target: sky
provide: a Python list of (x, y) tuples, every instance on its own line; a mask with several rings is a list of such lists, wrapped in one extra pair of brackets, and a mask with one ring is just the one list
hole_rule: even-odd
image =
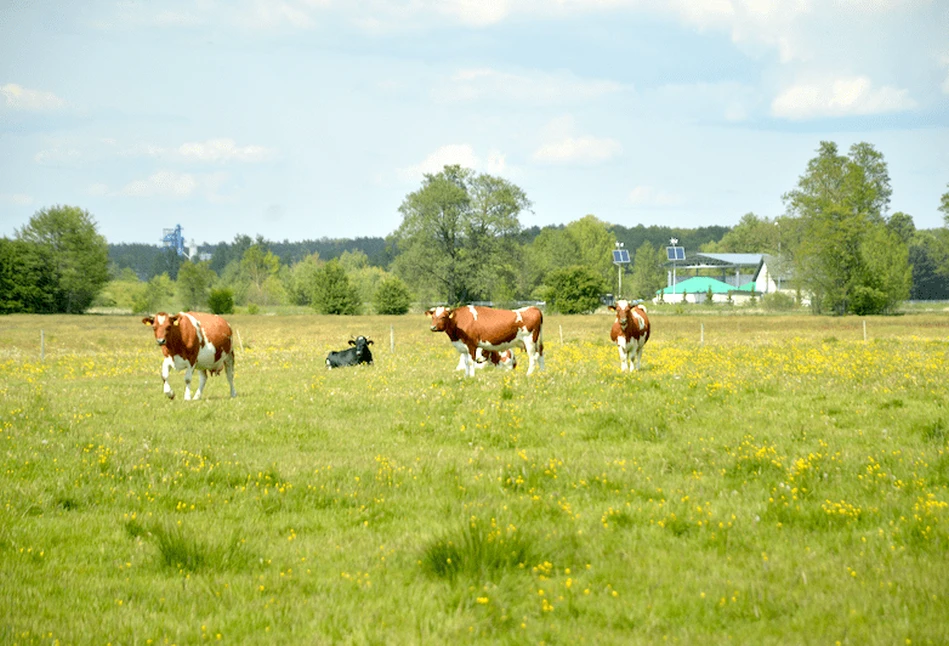
[(842, 153), (858, 142), (870, 142), (887, 161), (893, 192), (889, 211), (909, 213), (920, 230), (944, 226), (939, 197), (949, 190), (949, 0), (229, 0), (102, 1), (0, 0), (0, 236), (11, 237), (39, 210), (64, 203), (88, 210), (109, 243), (160, 243), (163, 231), (181, 224), (186, 240), (212, 244), (245, 235), (276, 241), (389, 235), (401, 225), (400, 204), (430, 174), (452, 163), (503, 178), (522, 188), (533, 205), (519, 216), (523, 226), (566, 224), (591, 214), (610, 224), (685, 227), (736, 224), (746, 212), (771, 218), (784, 214), (782, 195), (793, 189), (823, 140), (835, 142)]

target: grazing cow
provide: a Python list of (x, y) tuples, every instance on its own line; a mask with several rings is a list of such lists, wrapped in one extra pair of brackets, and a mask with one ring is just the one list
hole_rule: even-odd
[(154, 316), (142, 318), (143, 323), (153, 328), (156, 341), (164, 356), (162, 367), (163, 390), (168, 398), (173, 399), (175, 394), (168, 382), (169, 373), (172, 368), (185, 371), (185, 400), (191, 400), (191, 384), (193, 372), (197, 369), (199, 373), (199, 386), (194, 395), (195, 400), (200, 399), (207, 380), (208, 372), (219, 374), (224, 369), (230, 386), (231, 397), (237, 397), (234, 382), (235, 355), (232, 346), (232, 331), (227, 322), (219, 316), (207, 313), (187, 312), (171, 315), (160, 311)]
[(617, 314), (610, 333), (611, 340), (617, 344), (622, 372), (640, 369), (641, 365), (642, 350), (650, 335), (650, 324), (644, 307), (639, 303), (633, 304), (625, 300), (618, 300), (615, 304), (608, 307)]
[[(512, 349), (501, 351), (489, 351), (485, 352), (479, 347), (476, 352), (475, 361), (475, 368), (481, 368), (490, 365), (508, 370), (513, 370), (517, 365), (515, 354)], [(456, 371), (466, 370), (466, 360), (464, 355), (460, 355)]]
[(512, 311), (470, 305), (456, 308), (434, 307), (425, 313), (432, 318), (431, 330), (445, 332), (461, 356), (467, 377), (474, 376), (478, 350), (499, 352), (517, 347), (526, 350), (529, 360), (528, 375), (544, 367), (542, 330), (543, 314), (538, 308), (531, 306)]
[(374, 343), (364, 336), (359, 336), (354, 339), (350, 339), (348, 343), (352, 346), (354, 346), (342, 351), (331, 351), (326, 358), (326, 364), (327, 368), (342, 367), (352, 366), (363, 363), (372, 365), (373, 361), (373, 357), (368, 346)]

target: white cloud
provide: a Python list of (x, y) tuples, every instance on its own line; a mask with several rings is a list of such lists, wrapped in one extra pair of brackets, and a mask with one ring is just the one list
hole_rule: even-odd
[(50, 111), (62, 109), (66, 106), (66, 102), (51, 92), (26, 88), (16, 84), (10, 83), (0, 87), (0, 94), (4, 97), (6, 105), (12, 109), (30, 111)]
[(608, 160), (622, 153), (622, 145), (615, 140), (607, 138), (599, 138), (588, 136), (580, 137), (569, 137), (555, 142), (544, 144), (534, 152), (533, 157), (535, 161), (554, 163), (596, 163)]
[(867, 76), (859, 76), (818, 83), (802, 83), (787, 88), (772, 101), (771, 111), (774, 116), (791, 119), (803, 119), (821, 117), (885, 114), (913, 109), (917, 104), (909, 95), (908, 90), (886, 86), (875, 88)]
[(189, 198), (198, 195), (202, 195), (210, 201), (215, 202), (223, 201), (225, 199), (217, 193), (228, 177), (225, 173), (198, 174), (184, 173), (166, 170), (162, 170), (151, 175), (147, 178), (133, 181), (127, 184), (115, 194), (105, 184), (95, 184), (90, 187), (89, 192), (95, 195), (117, 195), (129, 197), (151, 197), (181, 199)]
[(573, 115), (562, 115), (551, 120), (544, 126), (542, 137), (544, 141), (531, 156), (536, 161), (545, 163), (568, 164), (593, 164), (605, 161), (617, 156), (622, 153), (622, 145), (614, 139), (574, 134), (576, 128)]
[(629, 194), (628, 199), (629, 203), (636, 206), (666, 207), (675, 206), (680, 206), (686, 201), (680, 196), (656, 189), (650, 186), (641, 185), (634, 188)]
[(434, 99), (446, 102), (468, 102), (486, 98), (494, 102), (504, 99), (520, 103), (535, 104), (547, 104), (591, 100), (620, 91), (624, 87), (616, 82), (594, 79), (581, 79), (567, 72), (518, 74), (487, 68), (470, 68), (459, 70), (433, 91)]
[(459, 165), (466, 168), (477, 169), (481, 163), (476, 155), (472, 146), (468, 144), (450, 144), (441, 147), (430, 154), (421, 162), (417, 165), (401, 169), (397, 172), (403, 180), (416, 180), (427, 174), (436, 174), (442, 171), (445, 165)]
[(277, 152), (273, 149), (258, 145), (239, 146), (233, 139), (225, 138), (217, 138), (196, 142), (186, 142), (175, 148), (169, 148), (148, 143), (141, 143), (125, 149), (120, 154), (131, 157), (151, 157), (169, 161), (207, 163), (225, 163), (230, 162), (255, 163), (265, 162), (274, 158)]
[(0, 194), (0, 201), (19, 206), (28, 206), (34, 203), (32, 196), (20, 193), (14, 194)]
[(183, 144), (177, 149), (177, 154), (184, 159), (205, 162), (225, 162), (230, 161), (249, 162), (260, 162), (270, 160), (273, 156), (273, 150), (257, 145), (239, 146), (231, 139), (212, 139), (204, 142), (191, 142)]
[(48, 165), (70, 163), (76, 162), (82, 157), (82, 153), (76, 148), (56, 146), (36, 152), (34, 156), (34, 161), (39, 164)]
[(510, 2), (506, 0), (439, 0), (431, 5), (440, 13), (454, 17), (461, 22), (471, 26), (479, 27), (498, 23), (507, 17), (511, 9)]

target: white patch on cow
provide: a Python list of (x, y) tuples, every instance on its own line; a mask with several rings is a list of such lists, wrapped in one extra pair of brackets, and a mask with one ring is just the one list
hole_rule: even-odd
[(159, 326), (163, 325), (165, 323), (166, 317), (163, 315), (159, 315), (157, 318), (157, 322)]
[(478, 314), (476, 309), (473, 305), (469, 305), (468, 307), (471, 314), (474, 320), (477, 321), (478, 319)]
[(517, 310), (515, 311), (516, 319), (515, 317), (516, 322), (521, 323), (523, 322), (522, 312), (521, 310)]
[(645, 319), (635, 310), (633, 310), (633, 315), (638, 325), (640, 331), (644, 331), (646, 324)]

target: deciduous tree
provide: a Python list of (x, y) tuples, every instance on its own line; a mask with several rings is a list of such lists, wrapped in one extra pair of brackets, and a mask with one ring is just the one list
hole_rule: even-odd
[(18, 239), (46, 248), (55, 275), (54, 306), (57, 312), (80, 313), (86, 309), (109, 280), (108, 263), (108, 246), (105, 238), (97, 232), (96, 224), (90, 213), (75, 206), (56, 206), (38, 211), (24, 227), (17, 232)]
[(403, 220), (393, 237), (401, 253), (394, 263), (395, 271), (429, 298), (455, 304), (489, 297), (497, 272), (496, 268), (505, 265), (505, 254), (511, 254), (516, 245), (515, 236), (520, 229), (518, 214), (531, 206), (525, 193), (518, 187), (503, 179), (453, 165), (436, 174), (426, 174), (421, 188), (407, 196), (400, 207)]

